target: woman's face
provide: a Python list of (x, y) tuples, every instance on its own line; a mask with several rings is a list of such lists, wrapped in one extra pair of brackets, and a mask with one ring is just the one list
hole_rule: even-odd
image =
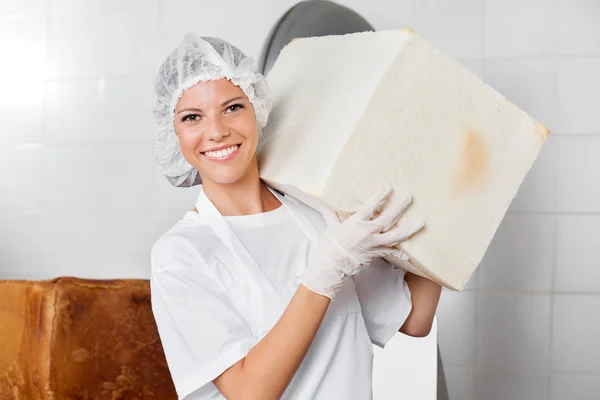
[(199, 171), (203, 184), (208, 180), (220, 183), (232, 183), (242, 178), (252, 163), (256, 163), (255, 154), (258, 143), (258, 135), (254, 110), (250, 102), (241, 89), (226, 78), (217, 80), (201, 82), (184, 92), (175, 109), (175, 128), (184, 158)]

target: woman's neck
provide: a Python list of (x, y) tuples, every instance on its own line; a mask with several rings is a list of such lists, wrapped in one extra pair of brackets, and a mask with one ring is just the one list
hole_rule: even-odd
[(273, 195), (262, 180), (257, 175), (249, 179), (243, 179), (233, 183), (227, 184), (216, 183), (209, 181), (203, 184), (202, 189), (220, 213), (224, 216), (229, 216), (246, 215), (262, 213), (274, 210), (281, 205), (280, 201)]

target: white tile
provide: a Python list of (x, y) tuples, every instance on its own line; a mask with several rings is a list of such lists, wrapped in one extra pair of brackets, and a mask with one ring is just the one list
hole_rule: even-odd
[(41, 217), (40, 213), (32, 213), (14, 212), (10, 210), (0, 209), (0, 252), (6, 253), (10, 252), (23, 253), (30, 251), (37, 252), (41, 249), (42, 236), (40, 231), (41, 225)]
[(3, 0), (0, 4), (0, 18), (5, 20), (23, 17), (28, 17), (32, 15), (45, 15), (48, 8), (48, 4), (47, 0)]
[(65, 210), (46, 212), (42, 219), (42, 233), (44, 238), (42, 248), (43, 260), (42, 267), (34, 272), (41, 274), (50, 270), (52, 276), (73, 276), (92, 279), (148, 278), (150, 265), (149, 260), (153, 222), (149, 210), (129, 211)]
[[(44, 54), (46, 50), (45, 42), (47, 38), (46, 31), (47, 28), (45, 15), (35, 14), (28, 15), (12, 15), (0, 20), (0, 34), (3, 40), (0, 42), (0, 46), (4, 51), (9, 50), (23, 50), (23, 46), (29, 44), (35, 45), (36, 49)], [(6, 53), (2, 55), (7, 59), (11, 59), (12, 63), (7, 63), (11, 65), (19, 64), (20, 60), (11, 58), (14, 56), (19, 55), (23, 57), (28, 57), (29, 55), (21, 53)], [(0, 68), (7, 68), (3, 64)]]
[(156, 212), (163, 212), (167, 211), (184, 213), (182, 212), (193, 210), (200, 190), (200, 186), (196, 186), (188, 188), (184, 187), (175, 187), (159, 172), (158, 167), (155, 167), (153, 177), (153, 195), (154, 203), (153, 207)]
[(600, 135), (579, 137), (574, 136), (560, 137), (558, 152), (558, 194), (557, 199), (559, 211), (572, 212), (600, 212), (600, 165)]
[[(26, 259), (18, 258), (20, 259), (6, 259), (8, 264), (12, 267), (9, 271), (0, 270), (0, 279), (9, 279), (13, 280), (17, 279), (30, 280), (38, 280), (51, 279), (50, 274), (45, 272), (42, 274), (28, 273), (28, 269), (30, 265), (36, 265), (40, 263), (41, 255), (30, 253), (22, 256)], [(4, 255), (0, 256), (4, 258)]]
[(565, 374), (552, 374), (551, 379), (551, 400), (597, 400), (600, 393), (600, 375), (587, 375)]
[[(92, 13), (51, 19), (49, 23), (48, 50), (48, 76), (53, 77), (71, 77), (75, 76), (82, 77), (99, 76), (101, 72), (102, 56), (100, 45), (101, 32), (100, 27), (100, 20), (96, 13)], [(87, 2), (77, 2), (82, 4)]]
[(550, 291), (552, 287), (552, 271), (554, 259), (555, 233), (555, 216), (543, 215), (507, 214), (498, 229), (485, 255), (480, 267), (481, 281), (481, 288), (490, 290), (523, 291)]
[(557, 62), (553, 59), (541, 58), (543, 59), (489, 60), (485, 64), (485, 81), (515, 104), (537, 120), (545, 125), (553, 132), (558, 126), (558, 115)]
[(31, 108), (15, 110), (0, 104), (0, 124), (2, 128), (0, 131), (0, 142), (11, 142), (15, 143), (24, 142), (39, 142), (42, 140), (44, 127), (43, 108), (43, 104), (35, 106)]
[(593, 58), (563, 58), (558, 61), (558, 83), (559, 125), (558, 129), (564, 133), (600, 133), (600, 114), (597, 109), (600, 102), (600, 57)]
[(550, 398), (550, 379), (549, 374), (538, 374), (505, 372), (475, 371), (474, 398), (480, 400), (545, 400)]
[(43, 157), (43, 202), (45, 208), (53, 210), (62, 209), (125, 210), (148, 210), (152, 208), (151, 192), (152, 188), (152, 145), (96, 144), (90, 145), (82, 144), (80, 145), (53, 145), (45, 149)]
[(447, 290), (443, 290), (436, 314), (438, 318), (438, 342), (440, 349), (443, 366), (450, 366), (473, 367), (474, 363), (475, 323), (475, 310), (476, 292), (455, 292)]
[[(44, 81), (46, 69), (46, 52), (47, 48), (46, 19), (44, 15), (35, 14), (28, 16), (16, 17), (5, 20), (0, 20), (0, 53), (3, 61), (0, 66), (0, 123), (3, 128), (10, 125), (19, 125), (24, 129), (23, 136), (31, 135), (32, 128), (39, 133), (39, 128), (35, 125), (36, 115), (40, 115), (44, 97)], [(16, 138), (22, 133), (18, 132), (1, 132), (0, 140), (10, 137)]]
[(149, 66), (158, 65), (159, 61), (157, 40), (158, 30), (158, 7), (136, 11), (122, 12), (106, 12), (101, 19), (101, 48), (103, 71), (106, 75), (131, 73), (145, 70)]
[(46, 85), (46, 129), (44, 141), (48, 143), (57, 142), (82, 142), (103, 140), (99, 130), (102, 119), (101, 81), (96, 78), (83, 78), (85, 79), (49, 81)]
[[(217, 13), (218, 0), (205, 0), (201, 1), (193, 0), (162, 0), (160, 4), (159, 13), (158, 54), (160, 64), (176, 48), (187, 33), (192, 33), (201, 36), (215, 36), (219, 37), (220, 33), (219, 20)], [(245, 22), (251, 22), (247, 18)]]
[(40, 268), (42, 264), (42, 256), (40, 252), (35, 252), (31, 251), (27, 252), (14, 252), (10, 251), (5, 253), (0, 252), (0, 258), (2, 262), (0, 265), (0, 279), (48, 279), (52, 277), (51, 272)]
[(0, 209), (0, 275), (12, 279), (20, 274), (25, 275), (33, 273), (38, 270), (41, 258), (41, 249), (42, 241), (40, 215), (39, 213), (22, 213), (9, 210)]
[(91, 232), (91, 243), (89, 255), (87, 277), (98, 279), (119, 279), (126, 278), (149, 279), (150, 264), (151, 234), (153, 222), (149, 211), (141, 211), (139, 212), (100, 212), (93, 215), (93, 228)]
[(102, 10), (111, 12), (116, 11), (138, 11), (151, 10), (158, 9), (159, 4), (159, 0), (102, 0), (101, 5)]
[(600, 3), (596, 0), (560, 0), (559, 17), (559, 45), (560, 53), (564, 55), (600, 55), (600, 24), (598, 24), (598, 16), (600, 16)]
[(551, 55), (556, 53), (558, 32), (557, 7), (558, 0), (487, 0), (485, 24), (486, 28), (486, 39), (485, 48), (487, 57), (527, 57), (545, 55)]
[(444, 367), (444, 371), (449, 399), (452, 400), (473, 400), (473, 390), (474, 382), (473, 377), (475, 372), (471, 369), (456, 367)]
[(340, 4), (356, 12), (364, 18), (377, 30), (391, 30), (403, 28), (414, 28), (418, 22), (416, 16), (414, 1), (400, 1), (378, 0), (367, 1), (361, 0), (340, 0), (335, 2)]
[(558, 171), (558, 152), (560, 144), (559, 138), (551, 134), (542, 147), (542, 148), (520, 187), (516, 196), (510, 204), (509, 210), (516, 211), (556, 211), (558, 207), (557, 201), (558, 191), (557, 181)]
[(58, 16), (73, 15), (77, 16), (83, 14), (92, 15), (96, 15), (101, 9), (100, 5), (102, 0), (87, 0), (83, 1), (77, 0), (49, 0), (53, 16)]
[(484, 47), (485, 31), (484, 27), (485, 17), (485, 2), (480, 0), (456, 0), (451, 2), (444, 0), (431, 0), (427, 1), (414, 1), (414, 24), (413, 29), (422, 36), (426, 38), (437, 47), (451, 56), (458, 59), (473, 58), (480, 58), (484, 56)]
[(534, 294), (491, 294), (481, 293), (476, 318), (476, 367), (493, 368), (515, 371), (548, 371), (550, 360), (550, 295)]
[[(231, 0), (223, 0), (219, 1), (217, 10), (219, 25), (219, 36), (241, 49), (245, 54), (257, 61), (269, 33), (278, 20), (287, 10), (293, 6), (296, 2), (289, 0), (278, 1), (262, 0), (255, 0), (251, 2), (242, 2)], [(252, 30), (250, 31), (246, 28), (248, 19), (251, 14), (252, 18)]]
[(154, 119), (152, 112), (154, 105), (153, 79), (146, 75), (141, 75), (117, 77), (109, 77), (104, 80), (103, 113), (101, 124), (101, 134), (94, 139), (114, 142), (133, 141), (154, 142), (158, 132), (158, 126)]
[(600, 292), (600, 215), (563, 215), (557, 217), (556, 264), (556, 271), (554, 285), (554, 290), (559, 291)]
[(16, 144), (12, 145), (4, 144), (0, 147), (0, 208), (5, 208), (20, 212), (39, 212), (41, 204), (41, 181), (42, 165), (41, 161), (42, 151), (41, 145), (22, 145)]
[(42, 247), (43, 260), (37, 273), (48, 273), (51, 277), (68, 275), (82, 277), (88, 272), (91, 244), (91, 234), (95, 227), (93, 223), (93, 213), (89, 211), (71, 209), (73, 210), (55, 210), (44, 213), (41, 219), (42, 223), (41, 231), (43, 236)]
[(597, 316), (600, 309), (600, 295), (555, 295), (552, 333), (553, 337), (552, 346), (552, 371), (559, 372), (589, 373), (600, 374), (600, 347), (597, 340), (600, 336), (600, 320)]

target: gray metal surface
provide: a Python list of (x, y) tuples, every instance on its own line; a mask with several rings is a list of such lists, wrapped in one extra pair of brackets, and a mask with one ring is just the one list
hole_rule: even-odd
[(330, 1), (318, 0), (302, 1), (289, 9), (277, 22), (270, 32), (258, 61), (258, 69), (266, 76), (274, 63), (282, 48), (295, 38), (335, 35), (367, 31), (374, 31), (373, 27), (360, 15), (350, 9)]

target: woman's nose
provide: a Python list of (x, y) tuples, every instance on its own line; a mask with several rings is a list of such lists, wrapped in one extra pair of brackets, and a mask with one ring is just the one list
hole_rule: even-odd
[(229, 130), (228, 126), (221, 121), (220, 118), (216, 118), (209, 122), (208, 131), (208, 135), (210, 139), (217, 141), (229, 135)]

